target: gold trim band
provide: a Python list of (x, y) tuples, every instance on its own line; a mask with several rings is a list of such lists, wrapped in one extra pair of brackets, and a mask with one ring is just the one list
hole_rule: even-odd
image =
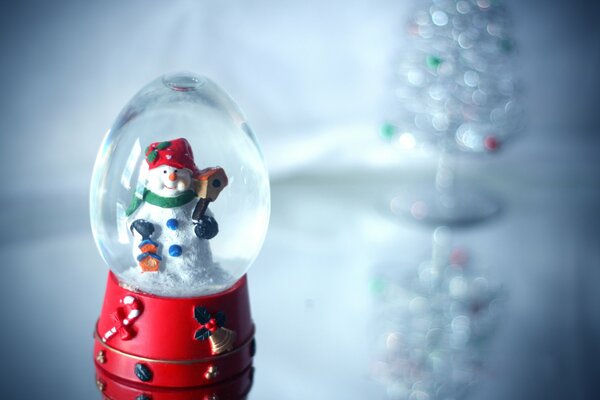
[(177, 364), (181, 364), (185, 365), (209, 362), (219, 359), (226, 358), (237, 353), (247, 346), (254, 338), (255, 329), (253, 327), (251, 336), (243, 342), (240, 346), (228, 352), (222, 354), (204, 358), (192, 360), (164, 360), (148, 358), (134, 355), (124, 352), (113, 347), (102, 341), (102, 340), (98, 334), (96, 329), (94, 333), (94, 338), (100, 345), (113, 352), (126, 357), (142, 361), (154, 363)]

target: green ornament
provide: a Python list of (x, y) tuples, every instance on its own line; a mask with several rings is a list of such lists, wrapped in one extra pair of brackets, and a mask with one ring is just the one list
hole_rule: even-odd
[(385, 291), (386, 287), (386, 283), (383, 279), (379, 278), (372, 278), (369, 285), (370, 286), (370, 290), (374, 295), (381, 296)]
[(433, 69), (437, 69), (443, 62), (443, 60), (439, 57), (431, 55), (428, 55), (426, 59), (426, 64), (429, 68)]
[(390, 139), (395, 135), (396, 131), (396, 127), (392, 124), (388, 122), (387, 122), (382, 125), (381, 130), (380, 132), (383, 138), (388, 140)]

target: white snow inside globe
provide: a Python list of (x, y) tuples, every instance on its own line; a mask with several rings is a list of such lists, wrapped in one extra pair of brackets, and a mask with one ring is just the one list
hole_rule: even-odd
[(270, 210), (270, 195), (268, 176), (258, 143), (244, 117), (233, 100), (210, 79), (189, 73), (174, 73), (156, 79), (140, 90), (124, 108), (103, 140), (95, 163), (90, 192), (90, 207), (92, 231), (102, 257), (121, 282), (135, 290), (166, 297), (187, 297), (213, 294), (228, 289), (245, 274), (260, 250), (266, 233)]

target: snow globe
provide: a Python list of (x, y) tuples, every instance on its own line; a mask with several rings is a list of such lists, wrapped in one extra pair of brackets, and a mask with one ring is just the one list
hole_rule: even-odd
[[(96, 366), (101, 373), (136, 387), (189, 388), (224, 385), (231, 389), (231, 380), (237, 380), (236, 397), (249, 389), (252, 378), (252, 358), (255, 352), (254, 327), (251, 318), (246, 273), (259, 252), (267, 230), (270, 208), (270, 199), (268, 175), (257, 140), (235, 102), (210, 79), (189, 73), (175, 73), (159, 77), (140, 90), (123, 109), (102, 142), (94, 167), (90, 195), (91, 227), (100, 253), (110, 269), (104, 302), (96, 327), (94, 351)], [(107, 395), (111, 387), (99, 383), (98, 387)]]

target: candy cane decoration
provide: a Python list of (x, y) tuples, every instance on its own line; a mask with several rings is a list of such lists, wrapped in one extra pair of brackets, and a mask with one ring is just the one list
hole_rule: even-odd
[(106, 332), (102, 338), (105, 343), (112, 338), (115, 333), (119, 332), (120, 336), (122, 340), (130, 340), (135, 336), (135, 332), (132, 327), (133, 322), (142, 314), (142, 305), (140, 301), (133, 296), (127, 295), (120, 301), (125, 307), (119, 307), (111, 316), (116, 325)]

